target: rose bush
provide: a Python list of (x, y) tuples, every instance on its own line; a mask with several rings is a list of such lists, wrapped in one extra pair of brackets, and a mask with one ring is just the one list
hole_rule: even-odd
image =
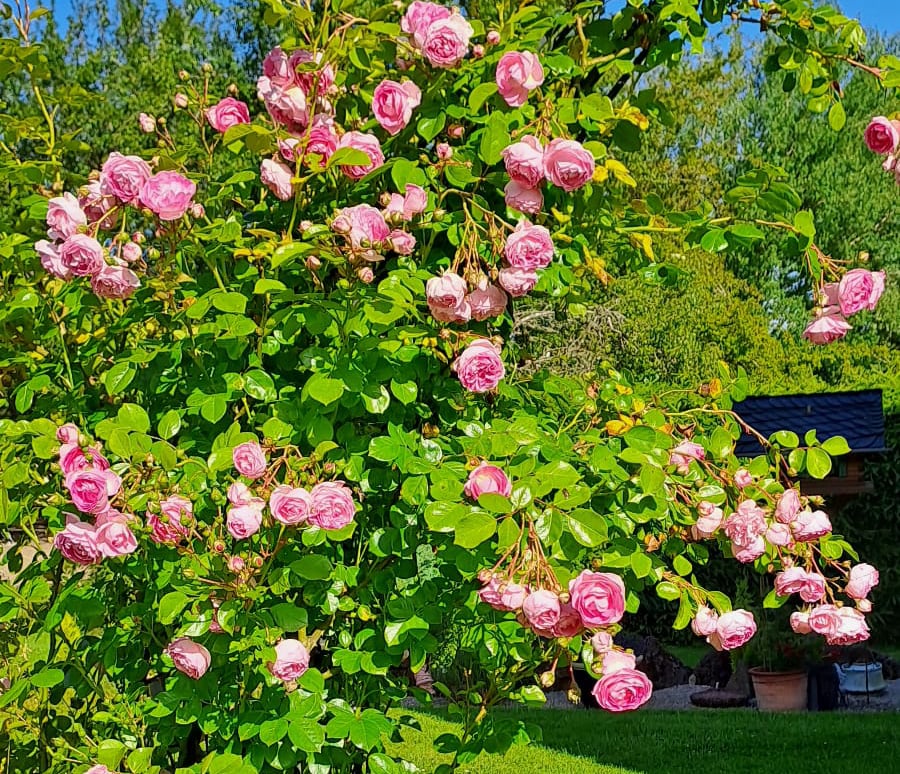
[[(429, 700), (410, 680), (434, 654), (450, 617), (467, 622), (463, 646), (484, 669), (477, 685), (435, 684), (464, 725), (461, 735), (438, 740), (456, 765), (528, 737), (528, 727), (493, 722), (488, 710), (507, 698), (539, 704), (560, 667), (581, 663), (597, 681), (593, 694), (608, 711), (634, 710), (650, 698), (651, 683), (613, 639), (649, 589), (678, 605), (673, 622), (726, 651), (743, 646), (756, 631), (754, 617), (696, 579), (712, 539), (739, 560), (778, 574), (768, 605), (802, 598), (791, 624), (838, 644), (864, 640), (877, 570), (858, 563), (818, 501), (801, 495), (791, 476), (824, 476), (846, 442), (777, 432), (751, 462), (734, 458), (735, 440), (748, 429), (729, 407), (747, 392), (746, 377), (723, 366), (719, 378), (662, 403), (615, 371), (567, 380), (546, 372), (525, 378), (515, 324), (520, 298), (539, 292), (573, 304), (594, 276), (606, 277), (595, 241), (621, 246), (624, 268), (653, 270), (652, 233), (679, 228), (708, 249), (764, 238), (761, 227), (789, 230), (822, 297), (812, 341), (843, 336), (844, 316), (873, 308), (884, 277), (860, 268), (849, 272), (815, 247), (813, 218), (774, 167), (744, 179), (730, 197), (766, 208), (770, 219), (717, 218), (705, 210), (667, 214), (653, 198), (638, 202), (624, 159), (666, 111), (653, 92), (621, 98), (632, 70), (663, 66), (729, 10), (757, 13), (756, 3), (708, 2), (701, 13), (674, 2), (658, 17), (637, 3), (609, 18), (589, 2), (555, 15), (501, 3), (496, 29), (454, 7), (418, 2), (356, 18), (352, 4), (337, 0), (313, 13), (302, 3), (272, 2), (266, 16), (286, 37), (263, 61), (254, 101), (209, 94), (209, 73), (189, 74), (172, 103), (193, 117), (201, 142), (183, 143), (158, 116), (131, 116), (157, 144), (140, 156), (112, 149), (101, 169), (79, 181), (59, 165), (61, 146), (46, 100), (53, 82), (24, 17), (0, 56), (27, 75), (43, 129), (19, 126), (2, 160), (22, 209), (14, 229), (3, 225), (4, 281), (11, 289), (2, 344), (14, 398), (0, 424), (2, 522), (23, 535), (3, 555), (14, 582), (0, 586), (0, 621), (8, 625), (9, 686), (0, 697), (0, 721), (17, 739), (10, 771), (215, 771), (400, 772), (384, 745), (409, 718), (388, 711), (409, 694)], [(840, 93), (827, 90), (863, 43), (858, 24), (796, 1), (766, 24), (784, 40), (778, 62), (814, 75), (815, 98), (839, 116)], [(866, 139), (882, 153), (894, 137), (883, 122)], [(821, 51), (810, 46), (809, 26), (835, 42)]]

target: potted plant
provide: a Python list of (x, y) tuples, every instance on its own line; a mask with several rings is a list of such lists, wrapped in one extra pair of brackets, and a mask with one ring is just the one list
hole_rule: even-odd
[(821, 659), (821, 654), (817, 651), (821, 646), (817, 638), (805, 637), (793, 633), (787, 620), (789, 612), (786, 608), (760, 610), (757, 615), (758, 629), (756, 637), (748, 646), (746, 655), (748, 664), (753, 664), (749, 670), (758, 708), (763, 711), (800, 711), (808, 708), (808, 677), (810, 665)]

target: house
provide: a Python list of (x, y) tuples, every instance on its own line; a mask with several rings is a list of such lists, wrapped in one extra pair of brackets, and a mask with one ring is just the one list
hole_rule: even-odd
[[(851, 453), (833, 459), (834, 466), (830, 475), (824, 479), (800, 478), (801, 488), (804, 494), (822, 495), (833, 499), (851, 496), (874, 489), (873, 483), (864, 477), (864, 463), (869, 457), (885, 452), (884, 416), (881, 389), (823, 394), (750, 397), (732, 407), (744, 421), (767, 438), (780, 429), (797, 433), (803, 445), (805, 433), (814, 429), (819, 443), (833, 436), (844, 436), (850, 447)], [(736, 444), (736, 456), (751, 458), (765, 452), (757, 438), (744, 433)]]

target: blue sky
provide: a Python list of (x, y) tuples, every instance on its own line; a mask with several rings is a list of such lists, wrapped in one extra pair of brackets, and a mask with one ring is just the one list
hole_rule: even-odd
[[(860, 19), (865, 26), (875, 28), (884, 33), (900, 33), (900, 0), (837, 0), (846, 14)], [(58, 18), (67, 19), (71, 11), (72, 0), (43, 0), (39, 0), (35, 4), (55, 5)]]

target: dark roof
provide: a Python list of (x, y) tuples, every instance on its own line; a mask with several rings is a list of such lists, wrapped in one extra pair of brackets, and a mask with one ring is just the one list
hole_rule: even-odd
[[(823, 394), (750, 397), (734, 405), (734, 409), (744, 421), (766, 437), (779, 430), (789, 430), (799, 434), (802, 444), (805, 433), (814, 428), (820, 442), (837, 435), (844, 436), (853, 453), (885, 452), (884, 421), (881, 389)], [(759, 441), (744, 433), (736, 444), (736, 456), (753, 457), (763, 452)]]

